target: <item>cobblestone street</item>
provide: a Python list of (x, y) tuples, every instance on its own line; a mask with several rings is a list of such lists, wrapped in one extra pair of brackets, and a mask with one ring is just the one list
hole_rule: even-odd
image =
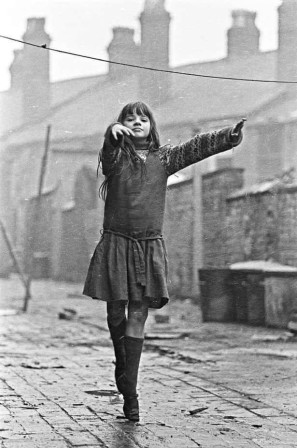
[[(139, 386), (141, 419), (136, 425), (122, 418), (122, 399), (116, 392), (113, 380), (113, 353), (106, 322), (104, 304), (81, 297), (81, 285), (60, 283), (49, 281), (33, 281), (32, 296), (27, 313), (12, 314), (12, 310), (21, 310), (24, 293), (18, 279), (13, 277), (9, 279), (1, 279), (1, 325), (0, 426), (1, 448), (53, 448), (80, 447), (131, 448), (142, 447), (159, 448), (222, 447), (247, 448), (260, 447), (289, 448), (297, 447), (297, 406), (296, 402), (297, 384), (296, 379), (297, 339), (282, 330), (217, 323), (202, 323), (198, 306), (188, 301), (173, 301), (161, 311), (152, 311), (148, 321), (144, 353), (142, 357)], [(165, 323), (157, 323), (156, 315), (163, 316)]]

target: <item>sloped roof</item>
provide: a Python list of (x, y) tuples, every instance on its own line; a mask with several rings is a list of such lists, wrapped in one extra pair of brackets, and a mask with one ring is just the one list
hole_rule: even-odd
[(297, 88), (294, 86), (287, 88), (279, 98), (278, 101), (273, 101), (264, 108), (261, 108), (255, 115), (255, 121), (262, 122), (268, 122), (266, 121), (275, 122), (282, 122), (297, 121)]
[[(51, 90), (51, 107), (54, 108), (69, 101), (73, 101), (78, 94), (91, 88), (100, 82), (105, 83), (108, 74), (101, 74), (103, 75), (90, 76), (70, 79), (53, 82), (50, 86)], [(4, 134), (9, 130), (14, 130), (18, 131), (22, 124), (22, 96), (19, 91), (15, 91), (10, 89), (5, 91), (0, 92), (0, 111), (1, 133)]]
[(118, 112), (126, 103), (137, 99), (138, 85), (138, 78), (135, 74), (120, 82), (113, 82), (107, 81), (103, 83), (100, 81), (88, 89), (78, 93), (71, 101), (68, 100), (52, 109), (51, 113), (41, 122), (25, 125), (18, 130), (13, 130), (7, 138), (7, 142), (11, 145), (15, 145), (44, 140), (45, 130), (47, 124), (52, 124), (51, 140), (57, 140), (64, 141), (81, 138), (97, 134), (103, 134), (110, 121), (116, 120)]
[(273, 191), (283, 186), (283, 182), (279, 178), (275, 178), (275, 179), (268, 180), (263, 182), (257, 183), (247, 187), (237, 190), (233, 193), (229, 195), (227, 199), (230, 200), (235, 199), (246, 196), (252, 196), (269, 192)]
[[(261, 182), (237, 190), (233, 193), (228, 196), (226, 200), (230, 200), (237, 199), (243, 197), (249, 196), (253, 196), (266, 193), (278, 191), (282, 189), (286, 189), (288, 191), (296, 191), (297, 185), (292, 179), (287, 179), (287, 181), (283, 178), (275, 178)], [(285, 178), (285, 173), (284, 176)]]
[(91, 88), (100, 81), (103, 82), (106, 80), (107, 74), (92, 76), (82, 77), (57, 81), (51, 84), (51, 102), (53, 107), (54, 107), (76, 96), (79, 92), (87, 90)]
[[(41, 122), (13, 131), (7, 140), (8, 144), (20, 144), (44, 140), (44, 131), (46, 124), (50, 123), (52, 127), (52, 141), (59, 140), (66, 142), (73, 138), (77, 140), (96, 134), (103, 134), (108, 124), (116, 117), (123, 105), (128, 102), (140, 99), (138, 85), (139, 69), (129, 69), (130, 76), (120, 81), (110, 81), (108, 76), (94, 77), (87, 79), (69, 81), (69, 86), (65, 80), (66, 92), (62, 95), (63, 86), (62, 82), (54, 86), (54, 95), (60, 96), (60, 102), (56, 104), (49, 115)], [(248, 116), (281, 95), (285, 87), (275, 84), (270, 84), (213, 79), (170, 74), (165, 76), (170, 76), (172, 81), (171, 96), (167, 101), (154, 111), (160, 128), (184, 122), (200, 122), (244, 116)], [(229, 77), (241, 77), (273, 79), (276, 65), (276, 52), (263, 52), (248, 58), (227, 58), (216, 61), (186, 65), (174, 68), (179, 71)]]
[[(211, 75), (229, 77), (261, 78), (273, 80), (276, 72), (277, 56), (277, 51), (268, 51), (266, 52), (260, 52), (248, 57), (234, 57), (196, 63), (188, 64), (176, 67), (174, 68), (179, 71), (207, 75)], [(179, 82), (177, 77), (173, 78), (173, 86), (177, 87), (174, 82)]]
[[(172, 76), (173, 97), (163, 105), (157, 112), (157, 118), (164, 126), (169, 125), (173, 122), (206, 121), (238, 116), (247, 116), (280, 95), (285, 87), (272, 83), (247, 82), (193, 77), (178, 75)], [(207, 75), (231, 77), (273, 80), (276, 69), (276, 52), (271, 52), (260, 53), (248, 58), (226, 58), (221, 60), (178, 67), (178, 71)], [(179, 111), (173, 116), (168, 114), (168, 110)]]

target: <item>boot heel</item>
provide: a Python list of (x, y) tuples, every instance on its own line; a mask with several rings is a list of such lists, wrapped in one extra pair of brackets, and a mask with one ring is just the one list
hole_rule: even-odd
[(131, 421), (138, 422), (139, 420), (139, 405), (137, 397), (124, 397), (124, 403), (123, 410), (125, 417)]

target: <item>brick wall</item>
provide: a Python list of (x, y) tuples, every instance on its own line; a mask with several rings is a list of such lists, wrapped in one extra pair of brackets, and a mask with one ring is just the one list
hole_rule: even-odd
[(104, 202), (99, 200), (98, 193), (99, 184), (103, 180), (101, 176), (98, 181), (96, 177), (96, 170), (85, 166), (77, 173), (74, 188), (74, 201), (64, 208), (62, 215), (60, 235), (60, 255), (58, 258), (59, 268), (55, 277), (69, 281), (84, 281), (92, 254), (100, 238), (100, 230), (102, 229), (104, 206)]
[(194, 215), (193, 192), (193, 184), (192, 179), (184, 182), (172, 185), (168, 188), (164, 226), (164, 233), (169, 261), (169, 291), (172, 296), (178, 295), (180, 297), (190, 297), (193, 293), (193, 249)]
[(239, 261), (248, 260), (271, 260), (288, 265), (297, 266), (297, 232), (296, 228), (297, 210), (297, 187), (293, 187), (282, 185), (273, 191), (252, 194), (228, 200), (228, 214), (226, 222), (228, 229), (227, 241), (228, 249), (228, 257), (226, 261), (228, 264)]
[(281, 263), (293, 266), (297, 266), (297, 186), (288, 186), (281, 190), (278, 195), (279, 225), (280, 232), (278, 238), (278, 261)]
[(202, 215), (203, 237), (203, 263), (204, 267), (225, 266), (228, 253), (228, 249), (226, 245), (227, 229), (225, 221), (226, 219), (227, 208), (226, 197), (236, 189), (241, 188), (243, 181), (243, 170), (239, 168), (227, 168), (206, 174), (202, 176)]
[(277, 179), (243, 189), (236, 190), (236, 183), (239, 187), (242, 180), (242, 170), (230, 170), (228, 172), (220, 170), (203, 176), (202, 187), (204, 252), (204, 267), (223, 267), (239, 261), (256, 260), (271, 260), (285, 265), (297, 266), (297, 186), (292, 181)]
[(279, 203), (275, 194), (271, 193), (248, 195), (227, 201), (228, 205), (228, 211), (226, 219), (228, 256), (225, 262), (230, 263), (246, 260), (260, 260), (277, 259), (278, 243), (279, 213)]

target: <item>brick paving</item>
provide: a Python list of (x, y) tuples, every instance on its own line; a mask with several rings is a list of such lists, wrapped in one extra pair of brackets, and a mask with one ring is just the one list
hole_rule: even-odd
[[(142, 358), (140, 373), (140, 387), (141, 421), (135, 424), (122, 419), (122, 399), (116, 392), (113, 381), (113, 354), (105, 320), (104, 304), (80, 298), (81, 285), (35, 281), (32, 287), (33, 296), (27, 314), (1, 316), (0, 365), (0, 448), (45, 448), (88, 447), (123, 448), (146, 447), (154, 448), (221, 447), (247, 448), (260, 447), (288, 448), (297, 446), (296, 364), (297, 346), (296, 340), (256, 343), (252, 339), (253, 334), (283, 335), (282, 331), (212, 323), (202, 324), (199, 320), (199, 308), (188, 302), (174, 303), (160, 313), (170, 313), (170, 324), (155, 325), (152, 313), (148, 322), (146, 348)], [(1, 309), (21, 309), (23, 291), (17, 279), (1, 279)], [(72, 320), (62, 320), (57, 317), (63, 308), (74, 308), (77, 313)], [(188, 330), (189, 334), (186, 338), (168, 339)], [(153, 338), (152, 334), (163, 335), (165, 339)]]

